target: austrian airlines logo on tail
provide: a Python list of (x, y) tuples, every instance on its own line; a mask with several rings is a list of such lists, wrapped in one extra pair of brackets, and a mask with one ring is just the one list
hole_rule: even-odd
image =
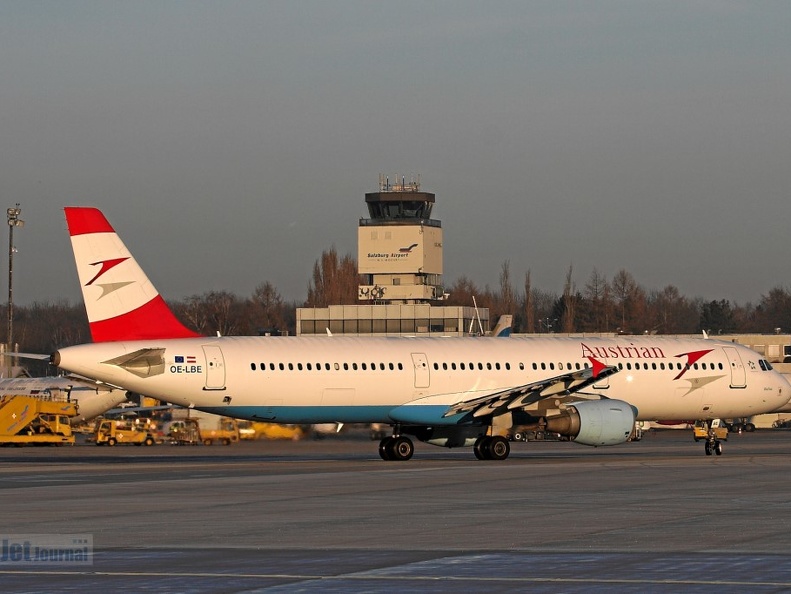
[(101, 268), (97, 274), (88, 282), (87, 281), (86, 286), (91, 285), (101, 276), (114, 267), (123, 262), (129, 259), (127, 256), (123, 258), (119, 258), (96, 262), (90, 263), (90, 266), (96, 266), (101, 264)]
[[(99, 271), (86, 285), (87, 287), (91, 285), (100, 277), (119, 264), (129, 259), (128, 257), (125, 257), (90, 263), (90, 266), (96, 266), (101, 265), (101, 269)], [(123, 282), (107, 283), (96, 283), (98, 287), (102, 288), (102, 294), (97, 298), (100, 299), (113, 292), (126, 286), (130, 285), (134, 281), (121, 281)]]

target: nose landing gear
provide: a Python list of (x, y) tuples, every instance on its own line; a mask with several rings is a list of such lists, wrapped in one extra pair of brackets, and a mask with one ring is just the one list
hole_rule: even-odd
[(722, 455), (723, 449), (722, 442), (717, 439), (713, 434), (706, 441), (704, 446), (705, 450), (705, 454), (708, 456), (715, 454), (718, 456)]

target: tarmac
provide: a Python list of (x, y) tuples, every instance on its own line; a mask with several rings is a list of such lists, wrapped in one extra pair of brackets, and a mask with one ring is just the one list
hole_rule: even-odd
[(94, 592), (117, 591), (178, 592), (500, 592), (791, 592), (791, 432), (777, 429), (730, 436), (722, 456), (704, 456), (703, 443), (694, 443), (690, 431), (648, 432), (642, 441), (599, 450), (566, 442), (514, 443), (507, 461), (476, 461), (470, 449), (448, 450), (416, 442), (416, 454), (409, 462), (384, 462), (363, 432), (298, 442), (254, 442), (223, 446), (96, 447), (0, 448), (1, 538), (88, 535), (92, 546), (89, 563), (40, 564), (0, 560), (0, 583), (6, 592)]

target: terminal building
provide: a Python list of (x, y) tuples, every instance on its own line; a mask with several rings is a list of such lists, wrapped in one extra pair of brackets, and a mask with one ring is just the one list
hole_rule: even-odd
[(387, 336), (460, 336), (489, 330), (489, 311), (471, 306), (442, 306), (448, 296), (443, 287), (443, 232), (440, 220), (431, 218), (436, 195), (421, 191), (419, 179), (391, 183), (388, 177), (380, 175), (379, 191), (364, 194), (369, 216), (359, 220), (358, 231), (358, 304), (297, 309), (297, 335), (333, 334)]

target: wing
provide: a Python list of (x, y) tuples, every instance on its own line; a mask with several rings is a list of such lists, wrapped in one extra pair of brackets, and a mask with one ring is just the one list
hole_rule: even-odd
[(103, 391), (117, 390), (126, 391), (126, 389), (116, 385), (75, 374), (70, 373), (58, 377), (81, 385), (91, 387), (97, 390), (105, 390)]
[(581, 399), (580, 391), (589, 386), (619, 371), (618, 367), (605, 365), (594, 359), (590, 358), (594, 366), (560, 375), (550, 378), (511, 388), (469, 400), (459, 402), (449, 407), (443, 416), (448, 417), (455, 415), (472, 413), (474, 418), (497, 414), (510, 410), (526, 407), (545, 399), (554, 398), (568, 399), (569, 396), (576, 394), (576, 399)]

